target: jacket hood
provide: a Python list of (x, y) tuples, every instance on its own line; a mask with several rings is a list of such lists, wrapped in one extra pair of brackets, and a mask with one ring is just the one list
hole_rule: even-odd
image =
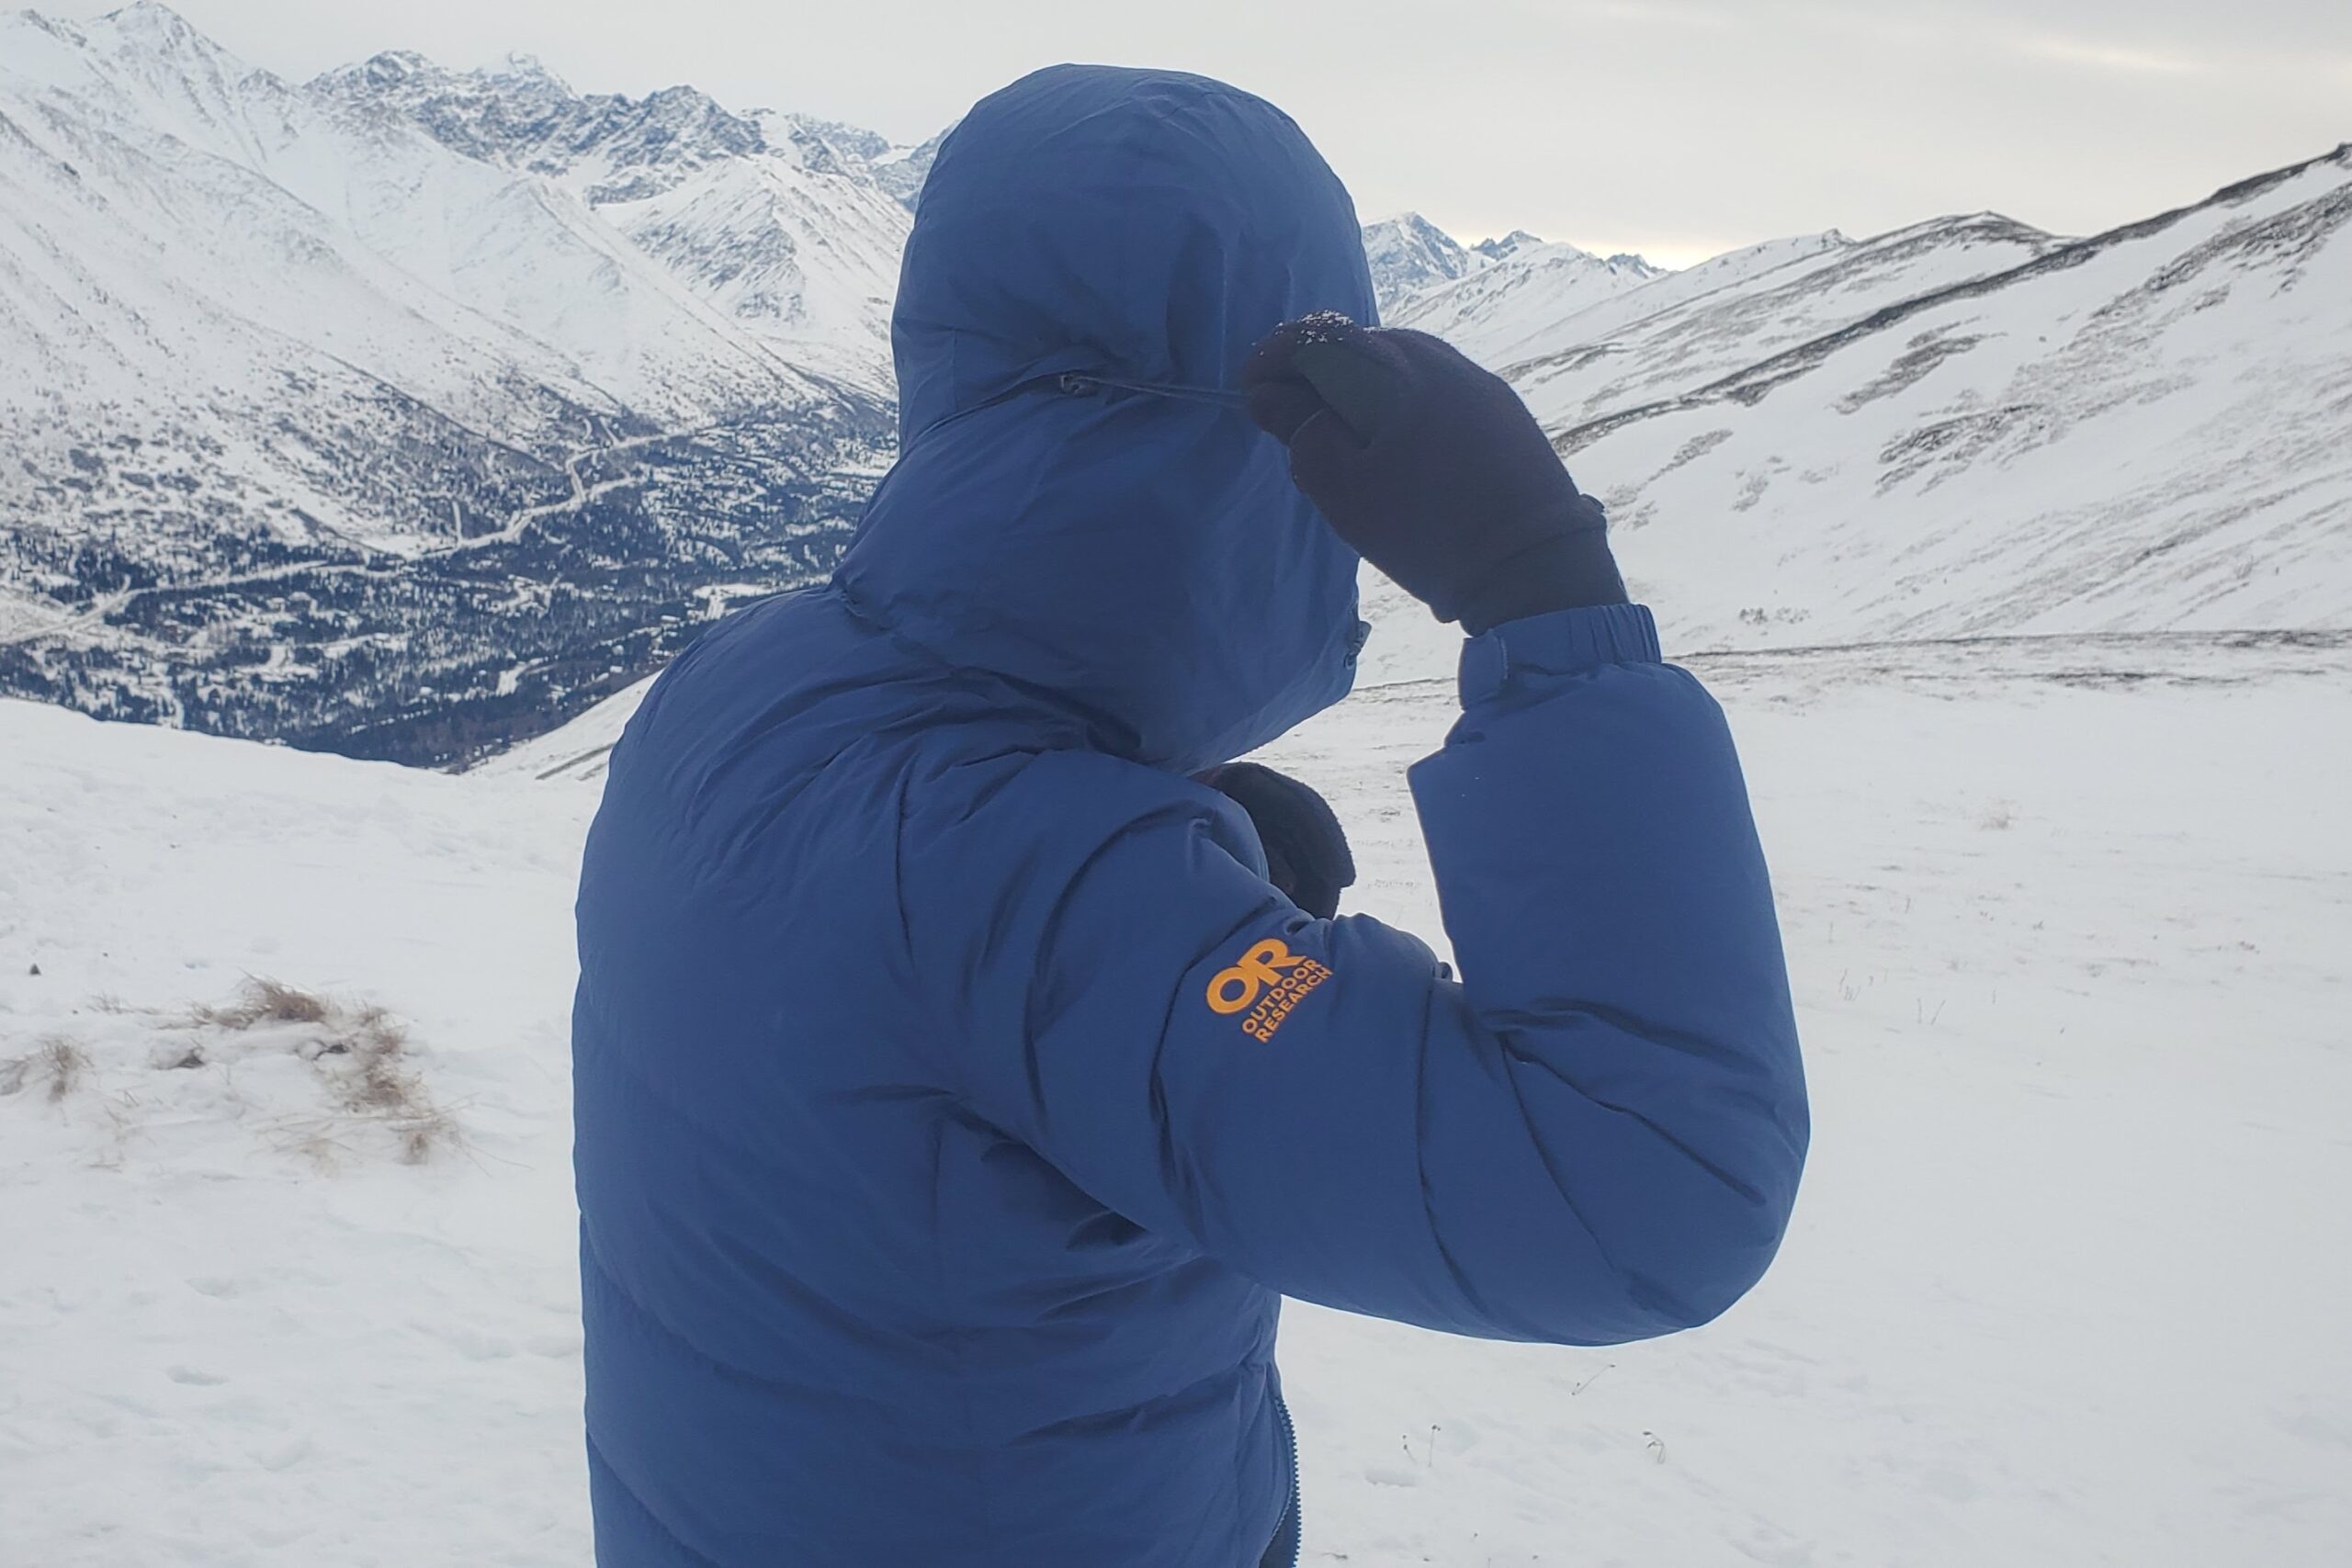
[(901, 457), (871, 502), (835, 580), (858, 611), (950, 664), (991, 671), (1080, 709), (1105, 750), (1186, 772), (1248, 751), (1345, 694), (1353, 675), (1356, 559), (1289, 480), (1287, 453), (1236, 408), (1122, 389), (1064, 390), (1062, 377), (1230, 389), (1255, 342), (1280, 321), (1322, 309), (1370, 322), (1376, 308), (1348, 193), (1293, 121), (1264, 101), (1208, 78), (1150, 71), (1063, 65), (1032, 74), (980, 102), (944, 141), (923, 189), (903, 263), (892, 333), (900, 399)]

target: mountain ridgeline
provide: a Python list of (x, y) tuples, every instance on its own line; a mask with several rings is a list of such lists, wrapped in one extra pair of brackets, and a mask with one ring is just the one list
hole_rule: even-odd
[(163, 7), (142, 5), (81, 26), (19, 13), (0, 17), (0, 690), (95, 712), (417, 763), (461, 761), (555, 724), (662, 662), (730, 601), (828, 570), (895, 437), (886, 321), (924, 150), (791, 115), (736, 115), (687, 88), (638, 99), (578, 95), (527, 60), (464, 74), (391, 54), (296, 85), (237, 62)]
[[(0, 14), (0, 691), (93, 712), (423, 765), (469, 763), (595, 707), (608, 728), (629, 689), (736, 602), (827, 572), (894, 449), (888, 322), (899, 251), (934, 150), (799, 114), (725, 107), (687, 86), (639, 97), (577, 93), (527, 57), (463, 73), (395, 51), (296, 85), (237, 61), (163, 6), (143, 3), (86, 23)], [(2352, 633), (2352, 148), (2105, 234), (2070, 240), (1984, 212), (1857, 239), (1834, 231), (1768, 242), (1677, 272), (1518, 233), (1465, 246), (1412, 213), (1363, 231), (1385, 321), (1435, 332), (1510, 377), (1613, 518), (1626, 571), (1682, 649), (2075, 633)], [(1422, 677), (1451, 663), (1450, 638), (1374, 581), (1365, 681)]]

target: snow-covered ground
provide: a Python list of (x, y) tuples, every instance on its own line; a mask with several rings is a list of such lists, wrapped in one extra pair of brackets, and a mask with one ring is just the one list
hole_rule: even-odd
[[(1283, 1357), (1301, 1430), (1309, 1564), (2340, 1564), (2352, 1551), (2352, 1276), (2341, 1205), (2352, 1188), (2352, 639), (2177, 637), (1739, 654), (1699, 661), (1735, 716), (1779, 880), (1816, 1099), (1816, 1154), (1794, 1231), (1776, 1272), (1721, 1324), (1668, 1342), (1603, 1350), (1487, 1346), (1294, 1306)], [(0, 705), (0, 1563), (578, 1565), (587, 1561), (564, 1084), (571, 859), (595, 797), (593, 765), (444, 776)], [(1365, 871), (1353, 905), (1436, 935), (1436, 909), (1401, 768), (1438, 741), (1453, 710), (1442, 682), (1371, 688), (1274, 750), (1335, 797)], [(246, 976), (266, 976), (334, 1003), (314, 1019), (300, 995), (253, 998)]]

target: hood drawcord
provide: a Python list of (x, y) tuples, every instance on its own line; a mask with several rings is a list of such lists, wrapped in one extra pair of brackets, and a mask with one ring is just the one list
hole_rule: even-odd
[(1106, 389), (1208, 405), (1238, 412), (1247, 409), (1246, 394), (1237, 390), (1183, 384), (1133, 381), (1091, 372), (1065, 372), (1057, 379), (1059, 391), (1073, 396), (1098, 396)]
[(1011, 400), (1039, 387), (1049, 384), (1061, 393), (1077, 396), (1100, 396), (1108, 389), (1192, 402), (1238, 412), (1246, 412), (1246, 394), (1237, 390), (1182, 384), (1133, 381), (1089, 372), (1071, 371), (1030, 378), (962, 410), (944, 415), (920, 430), (905, 435), (901, 445), (903, 450), (940, 428)]

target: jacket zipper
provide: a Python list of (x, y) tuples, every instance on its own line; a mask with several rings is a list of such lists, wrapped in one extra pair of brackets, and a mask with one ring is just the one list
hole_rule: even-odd
[[(1276, 1416), (1290, 1455), (1292, 1483), (1288, 1507), (1261, 1562), (1261, 1568), (1298, 1568), (1303, 1540), (1300, 1517), (1301, 1493), (1299, 1477), (1298, 1449), (1295, 1428), (1285, 1403), (1278, 1393), (1272, 1396)], [(1277, 1555), (1277, 1550), (1287, 1537), (1287, 1555)]]

